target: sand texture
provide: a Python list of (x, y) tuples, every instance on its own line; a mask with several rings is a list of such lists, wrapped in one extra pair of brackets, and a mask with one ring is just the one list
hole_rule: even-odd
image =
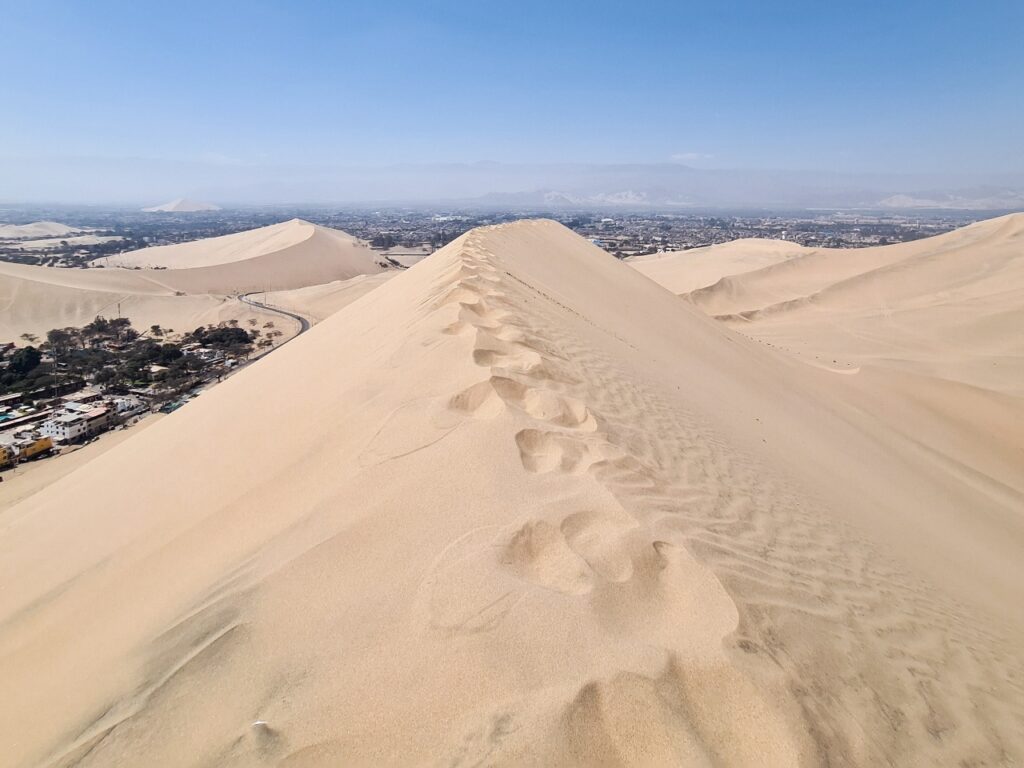
[(368, 275), (360, 275), (349, 279), (285, 291), (269, 292), (255, 296), (260, 302), (294, 312), (304, 316), (314, 324), (322, 321), (337, 311), (365, 295), (398, 273), (394, 269)]
[(0, 240), (9, 239), (13, 240), (61, 237), (83, 231), (81, 228), (77, 229), (61, 223), (49, 221), (40, 221), (22, 225), (4, 224), (0, 226)]
[[(278, 290), (312, 289), (306, 294), (296, 294), (293, 302), (300, 314), (307, 303), (316, 314), (314, 322), (358, 295), (363, 288), (345, 287), (339, 282), (366, 275), (386, 274), (369, 248), (343, 232), (294, 220), (284, 223), (224, 237), (206, 239), (170, 246), (160, 246), (98, 260), (104, 267), (72, 269), (0, 263), (0, 340), (17, 341), (26, 332), (42, 338), (52, 328), (84, 325), (97, 316), (128, 316), (136, 327), (143, 330), (154, 324), (180, 332), (210, 323), (255, 318), (262, 323), (272, 319), (290, 326), (290, 321), (277, 314), (261, 311), (236, 299), (239, 294)], [(141, 262), (162, 268), (137, 268)]]
[[(990, 443), (969, 472), (949, 464), (949, 434), (935, 431), (925, 409), (905, 412), (888, 387), (880, 393), (742, 336), (553, 221), (528, 221), (472, 231), (336, 312), (301, 337), (5, 512), (0, 547), (0, 764), (7, 766), (715, 765), (750, 766), (1014, 765), (1024, 763), (1024, 557), (1024, 508), (1020, 487), (996, 479), (1019, 460), (1019, 435)], [(917, 429), (934, 429), (924, 447)]]
[[(745, 334), (787, 350), (812, 363), (850, 370), (869, 364), (1020, 396), (1024, 391), (1024, 214), (1014, 214), (978, 223), (944, 235), (901, 244), (861, 249), (806, 249), (791, 244), (789, 258), (767, 266), (725, 274), (716, 282), (695, 288), (686, 279), (685, 253), (655, 269), (657, 261), (635, 264), (643, 272), (675, 292), (686, 294), (697, 306)], [(724, 268), (731, 268), (754, 241), (747, 240), (709, 248), (709, 259), (719, 252)], [(750, 249), (752, 260), (764, 246), (759, 245)]]
[(795, 243), (780, 240), (745, 238), (722, 244), (674, 252), (669, 252), (633, 257), (626, 260), (630, 265), (674, 293), (683, 294), (715, 284), (722, 278), (747, 272), (769, 266), (800, 255), (808, 250)]
[(0, 340), (25, 344), (21, 334), (33, 334), (41, 341), (51, 328), (82, 327), (99, 315), (107, 317), (127, 316), (138, 330), (146, 330), (154, 324), (181, 333), (210, 323), (255, 318), (261, 322), (284, 322), (280, 315), (263, 311), (245, 304), (232, 297), (209, 295), (175, 295), (174, 291), (150, 281), (139, 272), (107, 269), (68, 269), (0, 263)]
[(319, 226), (297, 219), (236, 234), (171, 245), (151, 247), (97, 260), (97, 264), (113, 267), (140, 268), (143, 275), (170, 288), (191, 293), (221, 293), (286, 290), (331, 282), (383, 271), (379, 256), (366, 245), (343, 232)]

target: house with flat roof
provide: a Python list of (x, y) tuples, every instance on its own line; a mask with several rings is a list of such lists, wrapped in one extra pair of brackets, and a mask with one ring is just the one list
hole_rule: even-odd
[(78, 409), (69, 410), (43, 423), (40, 429), (40, 434), (61, 442), (73, 442), (79, 439), (90, 437), (104, 430), (110, 423), (110, 409), (105, 407), (98, 407), (86, 410)]

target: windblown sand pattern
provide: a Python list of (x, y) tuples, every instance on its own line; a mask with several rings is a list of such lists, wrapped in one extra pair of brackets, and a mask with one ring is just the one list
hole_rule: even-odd
[(0, 737), (3, 765), (831, 765), (1011, 765), (1024, 761), (1024, 626), (1015, 606), (1022, 596), (1021, 495), (1014, 487), (949, 473), (888, 421), (875, 417), (832, 375), (741, 337), (557, 224), (534, 220), (473, 231), (345, 307), (299, 339), (0, 517)]

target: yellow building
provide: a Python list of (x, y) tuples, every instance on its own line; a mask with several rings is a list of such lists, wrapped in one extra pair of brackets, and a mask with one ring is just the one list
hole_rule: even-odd
[(53, 448), (53, 440), (49, 437), (32, 437), (18, 438), (11, 442), (0, 443), (0, 467), (6, 468), (14, 465), (21, 461), (29, 460), (45, 453)]
[(24, 442), (19, 445), (20, 453), (20, 459), (25, 460), (30, 459), (52, 449), (53, 443), (51, 437), (38, 437)]

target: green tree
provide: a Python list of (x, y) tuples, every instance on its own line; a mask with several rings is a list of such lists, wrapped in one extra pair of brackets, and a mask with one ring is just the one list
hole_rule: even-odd
[(39, 366), (42, 357), (40, 351), (32, 346), (28, 346), (19, 349), (13, 354), (8, 367), (8, 371), (19, 376), (24, 376)]

